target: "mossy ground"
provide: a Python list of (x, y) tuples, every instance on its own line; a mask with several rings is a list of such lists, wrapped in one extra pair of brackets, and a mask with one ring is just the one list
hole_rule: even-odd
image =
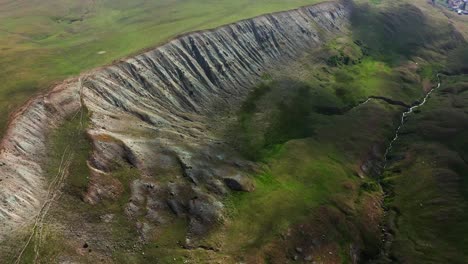
[[(336, 226), (328, 227), (324, 233), (341, 234), (333, 241), (338, 244), (339, 259), (328, 259), (316, 252), (314, 259), (330, 263), (351, 261), (351, 255), (344, 249), (362, 242), (368, 251), (363, 253), (363, 257), (375, 258), (378, 254), (374, 246), (379, 244), (375, 231), (355, 224), (363, 221), (360, 209), (364, 196), (379, 197), (380, 189), (372, 179), (362, 180), (356, 176), (360, 163), (374, 146), (386, 146), (398, 123), (402, 108), (372, 103), (348, 111), (369, 96), (378, 95), (412, 104), (417, 99), (422, 98), (425, 80), (434, 83), (438, 71), (444, 66), (445, 56), (455, 53), (464, 43), (449, 25), (424, 15), (417, 7), (405, 4), (390, 5), (379, 11), (367, 6), (353, 18), (353, 36), (349, 38), (339, 38), (329, 43), (326, 49), (311, 57), (319, 58), (325, 54), (322, 68), (315, 63), (314, 69), (307, 69), (308, 73), (291, 74), (303, 65), (266, 81), (249, 98), (239, 114), (239, 125), (232, 128), (237, 136), (234, 144), (248, 157), (265, 162), (267, 166), (264, 173), (256, 176), (257, 190), (253, 193), (245, 193), (232, 196), (227, 203), (231, 211), (231, 220), (219, 234), (215, 234), (210, 238), (228, 251), (242, 249), (240, 260), (249, 260), (249, 254), (260, 256), (256, 261), (268, 263), (281, 263), (286, 260), (291, 260), (295, 253), (283, 256), (270, 250), (271, 245), (280, 243), (287, 248), (296, 242), (294, 237), (288, 242), (280, 242), (295, 223), (313, 222), (324, 215), (311, 215), (306, 212), (321, 212), (320, 208), (338, 208), (344, 218), (353, 223), (342, 229)], [(428, 217), (427, 221), (407, 223), (405, 232), (430, 235), (435, 239), (441, 233), (439, 244), (448, 251), (439, 252), (436, 245), (427, 249), (435, 259), (465, 262), (463, 237), (454, 238), (465, 226), (464, 222), (457, 227), (448, 226), (444, 228), (430, 223), (432, 219)], [(411, 171), (413, 182), (401, 181), (401, 186), (412, 186), (411, 191), (401, 191), (408, 195), (397, 198), (403, 207), (410, 206), (407, 210), (408, 218), (420, 219), (418, 213), (429, 215), (431, 209), (419, 210), (411, 207), (411, 193), (429, 197), (434, 196), (430, 181), (425, 181), (425, 172)], [(408, 245), (401, 245), (396, 241), (394, 254), (412, 263), (432, 259), (428, 256), (412, 258)], [(452, 205), (454, 214), (448, 217), (455, 223), (463, 218), (463, 205)], [(463, 144), (464, 130), (452, 139), (453, 145)], [(447, 118), (456, 113), (450, 111), (443, 114)], [(463, 101), (459, 98), (454, 100), (463, 106)], [(371, 240), (360, 240), (359, 235)], [(390, 35), (393, 41), (385, 41)]]
[[(423, 94), (420, 82), (412, 80), (401, 81), (401, 73), (386, 63), (362, 54), (361, 47), (353, 43), (352, 38), (340, 38), (332, 42), (321, 52), (324, 58), (322, 66), (298, 76), (308, 76), (302, 79), (287, 72), (287, 78), (274, 79), (264, 82), (247, 100), (239, 114), (239, 124), (229, 129), (235, 145), (248, 157), (265, 162), (266, 166), (264, 173), (255, 176), (256, 192), (234, 194), (227, 202), (231, 219), (222, 230), (212, 235), (208, 240), (245, 261), (249, 255), (261, 255), (260, 259), (277, 259), (271, 263), (291, 260), (292, 256), (280, 257), (268, 250), (269, 245), (276, 244), (281, 236), (298, 223), (316, 221), (330, 216), (316, 213), (321, 208), (326, 212), (337, 210), (335, 216), (347, 223), (347, 227), (327, 226), (323, 233), (335, 234), (333, 250), (340, 257), (327, 261), (329, 252), (316, 252), (315, 258), (332, 264), (337, 260), (347, 262), (352, 258), (346, 248), (353, 244), (368, 248), (367, 255), (376, 254), (380, 233), (378, 229), (379, 220), (375, 220), (373, 228), (360, 225), (363, 217), (361, 209), (369, 197), (379, 200), (381, 191), (377, 184), (358, 178), (360, 166), (375, 146), (384, 146), (392, 135), (394, 126), (403, 108), (376, 101), (355, 107), (370, 96), (379, 95), (409, 102)], [(327, 65), (337, 49), (342, 51), (341, 57), (351, 57), (331, 67)], [(378, 207), (365, 214), (380, 215)], [(355, 55), (344, 51), (354, 44)], [(310, 232), (320, 232), (312, 227)], [(292, 238), (289, 245), (299, 238)]]
[(393, 163), (386, 175), (385, 183), (393, 194), (393, 198), (388, 201), (389, 205), (396, 211), (395, 226), (394, 258), (398, 261), (409, 263), (417, 261), (431, 263), (465, 263), (468, 259), (468, 243), (466, 236), (462, 235), (468, 227), (467, 203), (468, 193), (468, 188), (466, 176), (468, 172), (467, 159), (468, 155), (467, 126), (468, 117), (467, 76), (458, 76), (454, 77), (442, 77), (442, 87), (433, 94), (427, 104), (422, 107), (414, 114), (408, 118), (407, 125), (393, 155), (405, 159)]

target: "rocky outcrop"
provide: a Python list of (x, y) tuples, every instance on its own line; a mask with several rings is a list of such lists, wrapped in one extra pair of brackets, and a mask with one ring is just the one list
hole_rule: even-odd
[(1, 143), (0, 158), (0, 241), (15, 228), (21, 225), (29, 223), (39, 212), (48, 193), (47, 186), (47, 180), (43, 172), (42, 164), (47, 155), (47, 149), (46, 145), (48, 132), (62, 123), (65, 118), (78, 111), (80, 107), (78, 80), (74, 79), (65, 82), (55, 88), (47, 94), (33, 99), (13, 115), (7, 131)]
[[(162, 46), (135, 57), (86, 74), (80, 78), (64, 83), (45, 96), (37, 97), (15, 115), (2, 144), (0, 186), (0, 235), (8, 233), (13, 228), (31, 218), (40, 210), (42, 200), (46, 195), (46, 181), (41, 168), (41, 162), (45, 157), (47, 134), (67, 116), (78, 110), (81, 104), (85, 105), (91, 113), (91, 123), (88, 132), (93, 141), (94, 150), (89, 164), (95, 176), (110, 174), (115, 169), (115, 164), (126, 163), (140, 171), (141, 179), (131, 182), (132, 197), (126, 210), (129, 217), (145, 215), (146, 222), (140, 225), (164, 223), (167, 211), (190, 219), (189, 233), (195, 235), (205, 232), (208, 226), (216, 224), (222, 217), (223, 206), (219, 201), (230, 190), (250, 191), (254, 189), (248, 175), (256, 165), (246, 161), (212, 132), (223, 123), (216, 122), (217, 118), (234, 110), (268, 70), (280, 68), (286, 63), (319, 46), (327, 39), (345, 30), (350, 9), (341, 2), (327, 2), (286, 12), (276, 13), (242, 21), (212, 30), (197, 32), (179, 37)], [(99, 191), (99, 180), (95, 180), (88, 198), (95, 204), (104, 193)]]

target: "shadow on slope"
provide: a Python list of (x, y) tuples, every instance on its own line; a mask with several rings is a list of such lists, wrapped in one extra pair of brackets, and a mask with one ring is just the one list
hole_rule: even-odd
[(441, 23), (426, 16), (419, 8), (412, 4), (388, 3), (388, 8), (376, 8), (368, 4), (355, 5), (355, 10), (351, 18), (353, 34), (354, 38), (362, 42), (367, 46), (369, 54), (386, 62), (394, 65), (416, 56), (429, 60), (435, 60), (441, 58), (441, 54), (445, 54), (450, 51), (463, 44), (463, 37), (450, 25)]

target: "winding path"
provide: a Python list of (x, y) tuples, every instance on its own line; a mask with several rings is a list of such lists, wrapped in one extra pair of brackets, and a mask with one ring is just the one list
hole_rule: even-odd
[(52, 181), (49, 186), (47, 194), (47, 198), (42, 207), (39, 213), (36, 217), (35, 221), (28, 239), (22, 248), (14, 263), (19, 264), (25, 252), (33, 239), (34, 239), (34, 263), (37, 263), (39, 255), (39, 251), (40, 245), (43, 239), (43, 224), (48, 212), (51, 207), (53, 202), (59, 198), (61, 194), (60, 190), (66, 177), (68, 173), (68, 169), (73, 159), (73, 152), (70, 151), (69, 147), (67, 147), (62, 155), (60, 165), (57, 173)]
[[(65, 149), (61, 157), (61, 161), (57, 173), (50, 183), (47, 193), (47, 197), (35, 219), (28, 238), (26, 242), (21, 249), (14, 263), (19, 264), (25, 252), (34, 239), (34, 263), (37, 263), (39, 258), (39, 252), (41, 244), (43, 240), (43, 228), (45, 219), (54, 201), (58, 200), (61, 195), (61, 189), (63, 186), (65, 178), (67, 177), (69, 168), (73, 160), (74, 153), (72, 149), (71, 150), (69, 144)], [(86, 75), (79, 78), (80, 94), (80, 106), (79, 111), (75, 113), (71, 120), (74, 120), (79, 113), (80, 116), (80, 125), (79, 129), (83, 129), (83, 114), (84, 106), (82, 97), (83, 83), (88, 76)]]

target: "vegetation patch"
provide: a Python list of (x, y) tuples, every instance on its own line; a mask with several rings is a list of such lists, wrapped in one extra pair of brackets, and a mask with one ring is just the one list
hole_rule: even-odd
[(396, 213), (395, 223), (397, 227), (395, 241), (392, 250), (393, 257), (398, 261), (405, 262), (413, 262), (417, 261), (463, 263), (468, 259), (468, 251), (466, 238), (460, 235), (468, 226), (466, 211), (468, 194), (468, 188), (466, 176), (468, 171), (466, 160), (468, 156), (468, 142), (466, 138), (468, 117), (466, 110), (468, 106), (468, 98), (466, 92), (462, 90), (466, 85), (467, 76), (456, 76), (442, 78), (442, 87), (432, 95), (427, 104), (416, 114), (410, 116), (402, 136), (393, 155), (404, 157), (401, 161), (396, 160), (386, 174), (385, 179), (386, 186), (392, 193), (392, 199), (387, 201)]

